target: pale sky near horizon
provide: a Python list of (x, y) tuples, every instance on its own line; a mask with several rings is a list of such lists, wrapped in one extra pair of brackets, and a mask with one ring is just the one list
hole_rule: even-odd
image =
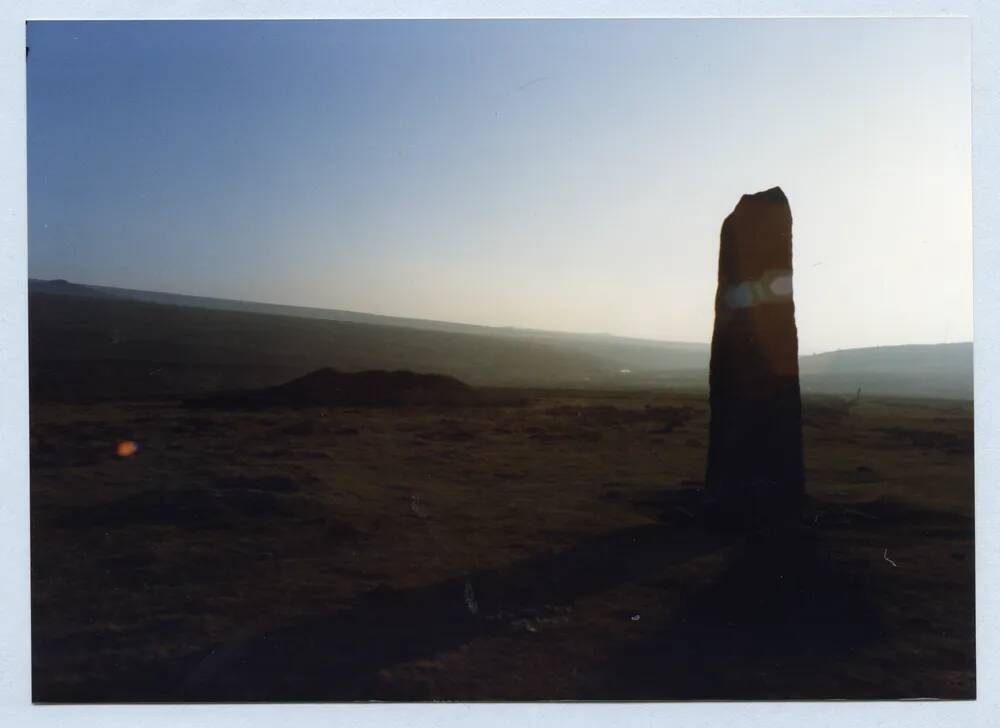
[(802, 353), (861, 346), (972, 340), (972, 282), (970, 110), (970, 29), (965, 20), (454, 21), (29, 23), (28, 33), (29, 276), (134, 288), (476, 323), (707, 342), (711, 336), (719, 227), (742, 194), (781, 185), (792, 205), (797, 322)]

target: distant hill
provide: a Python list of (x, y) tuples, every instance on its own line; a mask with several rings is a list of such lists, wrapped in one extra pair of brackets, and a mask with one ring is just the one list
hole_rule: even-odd
[(800, 358), (800, 377), (804, 391), (851, 394), (860, 388), (863, 393), (918, 397), (971, 399), (973, 395), (973, 344), (969, 342), (929, 345), (906, 345), (839, 350)]
[[(219, 310), (247, 312), (410, 328), (422, 330), (539, 339), (556, 339), (567, 342), (584, 342), (600, 347), (622, 347), (636, 351), (669, 350), (707, 356), (708, 344), (688, 342), (670, 342), (600, 334), (575, 333), (512, 327), (501, 327), (375, 314), (343, 310), (245, 301), (72, 283), (62, 280), (29, 279), (29, 291), (36, 292), (94, 297), (111, 297), (153, 303)], [(693, 363), (700, 364), (700, 359), (691, 359)]]
[(54, 295), (67, 295), (91, 297), (105, 297), (112, 295), (97, 287), (73, 283), (63, 279), (44, 280), (34, 279), (29, 279), (29, 293), (44, 293)]
[[(29, 283), (32, 396), (77, 398), (81, 392), (91, 396), (157, 396), (275, 385), (325, 366), (348, 372), (369, 369), (401, 369), (452, 376), (476, 386), (656, 387), (705, 389), (710, 346), (702, 343), (670, 342), (613, 336), (485, 326), (313, 308), (229, 300), (30, 279)], [(803, 391), (853, 396), (860, 386), (864, 394), (967, 399), (972, 398), (972, 343), (858, 348), (800, 358)]]
[(224, 390), (272, 387), (317, 369), (330, 366), (344, 372), (385, 369), (451, 376), (475, 386), (578, 386), (614, 376), (618, 369), (592, 356), (531, 339), (433, 331), (403, 327), (159, 304), (112, 297), (91, 297), (33, 292), (29, 294), (29, 345), (30, 389), (32, 398), (63, 400), (181, 396)]

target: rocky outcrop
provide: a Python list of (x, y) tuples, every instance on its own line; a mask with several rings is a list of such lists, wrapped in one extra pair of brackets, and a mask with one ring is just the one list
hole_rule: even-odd
[(745, 524), (761, 524), (797, 513), (804, 491), (801, 403), (798, 366), (798, 351), (792, 287), (792, 219), (788, 200), (778, 187), (742, 198), (722, 226), (710, 369), (711, 424), (706, 484), (708, 506), (712, 511)]

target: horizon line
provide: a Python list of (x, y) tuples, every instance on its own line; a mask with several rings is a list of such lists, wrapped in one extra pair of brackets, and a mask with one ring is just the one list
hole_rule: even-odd
[[(44, 283), (64, 282), (71, 285), (193, 298), (198, 298), (235, 303), (286, 307), (328, 312), (336, 312), (390, 319), (399, 319), (427, 323), (453, 325), (495, 330), (509, 330), (528, 333), (571, 335), (575, 336), (606, 337), (630, 341), (653, 343), (711, 347), (711, 341), (689, 341), (632, 336), (606, 332), (593, 332), (535, 328), (506, 324), (483, 324), (452, 320), (435, 319), (395, 314), (378, 313), (342, 308), (336, 308), (280, 302), (217, 297), (203, 294), (136, 288), (129, 288), (101, 283), (82, 282), (64, 278), (39, 278), (28, 275), (27, 280), (29, 284), (33, 281)], [(816, 356), (847, 351), (900, 347), (975, 344), (973, 339), (956, 341), (940, 341), (929, 343), (882, 344), (832, 349), (803, 354), (800, 350), (799, 356)]]

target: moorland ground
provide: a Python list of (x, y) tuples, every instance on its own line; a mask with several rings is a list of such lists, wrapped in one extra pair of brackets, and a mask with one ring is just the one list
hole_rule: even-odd
[[(797, 545), (780, 547), (705, 527), (696, 511), (707, 446), (708, 407), (705, 391), (516, 389), (474, 406), (235, 408), (192, 408), (171, 397), (82, 402), (31, 402), (33, 690), (35, 701), (248, 700), (403, 700), (975, 697), (972, 406), (966, 401), (806, 396), (804, 437), (810, 501)], [(139, 445), (132, 457), (117, 457), (116, 444), (129, 439)]]

